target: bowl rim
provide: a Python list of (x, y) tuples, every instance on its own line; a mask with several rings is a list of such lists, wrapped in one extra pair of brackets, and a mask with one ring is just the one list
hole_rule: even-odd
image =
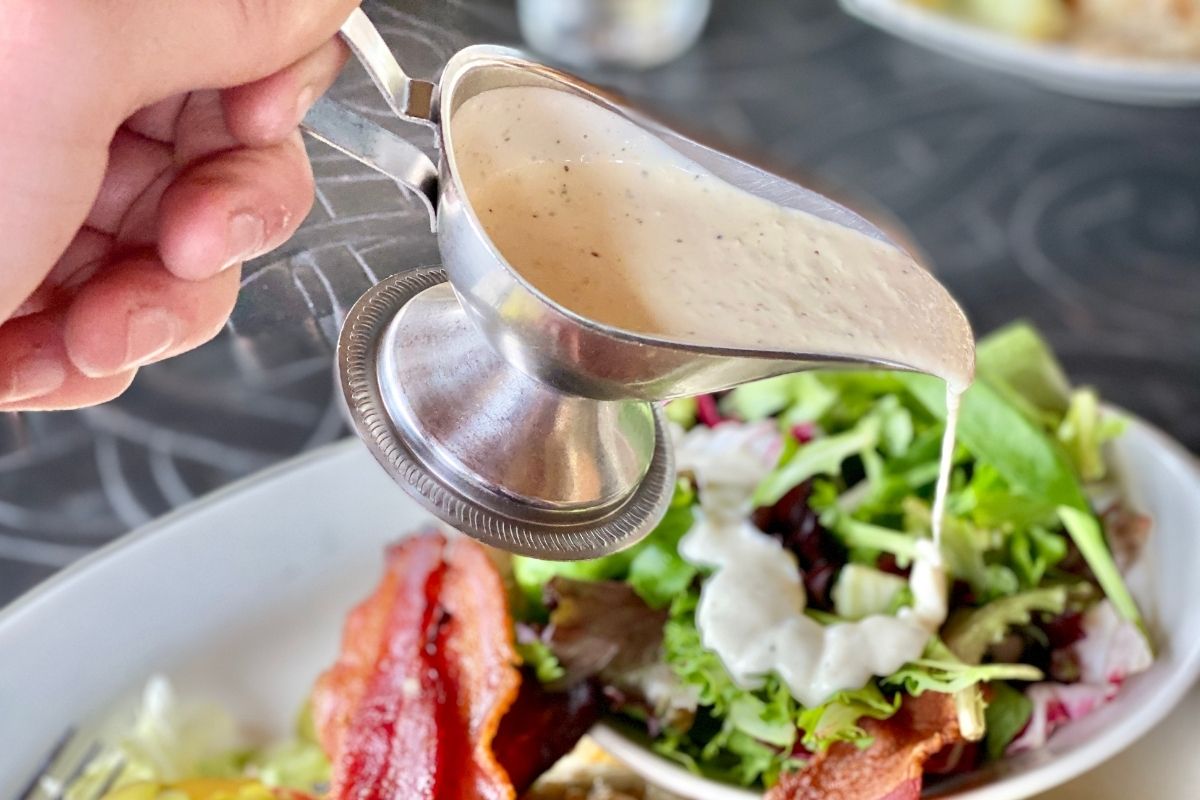
[(890, 34), (931, 50), (992, 70), (1023, 78), (1055, 91), (1095, 100), (1140, 105), (1185, 105), (1200, 103), (1200, 60), (1176, 60), (1147, 57), (1096, 54), (1070, 45), (1030, 41), (979, 26), (903, 0), (840, 0), (841, 7), (851, 15)]

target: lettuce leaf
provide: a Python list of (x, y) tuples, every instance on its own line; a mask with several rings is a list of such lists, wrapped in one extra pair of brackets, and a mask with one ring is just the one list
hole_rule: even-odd
[(694, 516), (691, 508), (696, 499), (695, 490), (687, 480), (679, 480), (668, 510), (654, 530), (641, 542), (629, 549), (600, 558), (577, 561), (552, 561), (514, 555), (511, 562), (514, 580), (529, 604), (544, 613), (543, 594), (545, 586), (555, 577), (586, 581), (625, 580), (654, 608), (664, 608), (673, 597), (688, 586), (697, 572), (677, 554), (678, 541), (692, 527)]
[(113, 720), (109, 727), (116, 734), (102, 737), (102, 749), (81, 774), (73, 778), (63, 795), (67, 800), (85, 800), (96, 796), (106, 787), (116, 789), (143, 781), (172, 782), (203, 775), (236, 776), (244, 762), (244, 743), (233, 718), (226, 710), (214, 705), (179, 700), (170, 682), (159, 675), (148, 680), (136, 709)]
[(693, 618), (699, 594), (694, 590), (676, 598), (671, 607), (671, 616), (664, 628), (663, 648), (666, 660), (678, 678), (695, 690), (700, 707), (698, 721), (686, 730), (668, 728), (655, 743), (655, 750), (697, 771), (744, 785), (772, 782), (781, 770), (796, 766), (791, 753), (799, 732), (796, 721), (801, 709), (784, 684), (774, 676), (768, 676), (762, 687), (754, 690), (743, 689), (735, 684), (717, 655), (703, 646)]
[(836, 394), (825, 386), (817, 374), (810, 372), (801, 372), (778, 376), (742, 385), (732, 390), (721, 402), (722, 411), (745, 421), (755, 421), (786, 412), (780, 418), (781, 424), (787, 427), (798, 423), (818, 420), (836, 400)]
[(1102, 450), (1104, 444), (1122, 432), (1125, 426), (1125, 419), (1111, 414), (1106, 414), (1101, 410), (1098, 395), (1090, 388), (1076, 390), (1072, 395), (1069, 407), (1055, 434), (1084, 482), (1101, 481), (1106, 475), (1107, 467)]
[(686, 429), (690, 428), (696, 424), (698, 409), (698, 403), (695, 397), (685, 397), (668, 402), (665, 407), (665, 413), (668, 420)]
[(802, 745), (811, 752), (822, 752), (835, 742), (850, 742), (861, 748), (869, 747), (873, 739), (858, 723), (863, 718), (886, 719), (892, 716), (899, 708), (902, 698), (901, 693), (896, 693), (890, 698), (886, 697), (874, 682), (858, 690), (837, 692), (828, 702), (818, 707), (803, 710), (796, 721), (804, 733)]
[(854, 427), (842, 433), (816, 439), (797, 448), (790, 458), (786, 458), (758, 487), (753, 498), (756, 506), (770, 506), (775, 504), (791, 489), (813, 476), (839, 474), (843, 460), (873, 448), (879, 443), (882, 427), (880, 417), (876, 415), (867, 415)]
[(988, 647), (1000, 641), (1011, 627), (1030, 623), (1035, 612), (1058, 614), (1064, 612), (1067, 600), (1067, 590), (1060, 586), (1033, 590), (1000, 598), (981, 607), (955, 616), (946, 627), (943, 634), (945, 644), (960, 659), (967, 664), (978, 664), (982, 659)]
[(562, 665), (547, 644), (538, 639), (534, 638), (526, 641), (517, 640), (516, 649), (524, 665), (532, 668), (538, 681), (543, 684), (552, 684), (562, 679), (566, 674)]
[[(957, 434), (959, 441), (980, 460), (992, 466), (1013, 489), (1029, 496), (1043, 498), (1048, 504), (1083, 509), (1088, 507), (1083, 490), (1071, 464), (1055, 441), (1045, 434), (1042, 428), (1009, 402), (985, 381), (978, 380), (962, 396)], [(900, 376), (908, 391), (933, 415), (944, 422), (946, 415), (945, 384), (932, 376), (905, 373)]]
[(1043, 676), (1041, 671), (1035, 667), (1025, 664), (993, 663), (981, 665), (967, 664), (960, 660), (940, 639), (934, 638), (928, 646), (924, 657), (906, 665), (891, 675), (880, 680), (883, 685), (898, 687), (913, 695), (919, 695), (927, 691), (955, 694), (978, 684), (1004, 680), (1025, 681), (1030, 682), (1040, 680)]
[(873, 614), (886, 614), (891, 612), (898, 596), (909, 586), (904, 578), (894, 574), (884, 572), (862, 564), (850, 563), (841, 569), (831, 593), (837, 617), (854, 621)]
[[(967, 583), (976, 597), (983, 602), (1017, 592), (1020, 583), (1015, 573), (1004, 564), (989, 562), (988, 555), (999, 546), (999, 538), (995, 533), (973, 525), (966, 519), (948, 514), (943, 523), (941, 548), (948, 572), (951, 576)], [(931, 530), (931, 511), (929, 505), (913, 496), (902, 501), (905, 530), (926, 533)]]
[(1037, 525), (1014, 531), (1007, 538), (1006, 546), (1008, 561), (1024, 588), (1031, 588), (1040, 585), (1048, 570), (1057, 565), (1068, 553), (1068, 542), (1064, 536)]
[(293, 739), (275, 744), (254, 754), (248, 759), (245, 770), (247, 774), (251, 774), (268, 786), (287, 788), (309, 793), (317, 792), (329, 783), (331, 772), (330, 763), (318, 743), (310, 740)]
[(1064, 506), (1057, 510), (1066, 529), (1098, 581), (1106, 596), (1121, 616), (1136, 625), (1146, 635), (1146, 629), (1139, 610), (1121, 575), (1105, 540), (1099, 521), (1090, 512)]
[(835, 507), (826, 510), (822, 513), (820, 519), (822, 526), (837, 536), (846, 547), (864, 554), (866, 561), (873, 561), (878, 553), (888, 553), (896, 557), (898, 563), (902, 566), (907, 566), (916, 555), (917, 538), (909, 533), (888, 528), (859, 520)]
[(1012, 404), (1025, 412), (1031, 419), (1053, 421), (1060, 419), (1067, 409), (1070, 390), (1068, 378), (1049, 346), (1032, 326), (1024, 322), (1015, 322), (999, 329), (980, 340), (976, 349), (976, 377), (987, 381)]
[(1020, 734), (1030, 720), (1033, 710), (1033, 703), (1021, 692), (1004, 682), (996, 682), (991, 685), (990, 696), (985, 713), (986, 731), (985, 747), (988, 759), (995, 761), (1002, 758), (1008, 745)]

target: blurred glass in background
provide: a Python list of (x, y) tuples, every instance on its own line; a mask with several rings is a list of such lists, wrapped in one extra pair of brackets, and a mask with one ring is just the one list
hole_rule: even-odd
[(517, 0), (518, 19), (521, 33), (529, 46), (548, 59), (577, 68), (610, 67), (645, 69), (663, 65), (680, 56), (696, 43), (709, 17), (712, 0)]

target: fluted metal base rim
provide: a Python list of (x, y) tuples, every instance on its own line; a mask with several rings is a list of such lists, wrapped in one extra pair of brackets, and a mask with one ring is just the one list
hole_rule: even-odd
[(514, 510), (511, 498), (497, 494), (492, 503), (477, 491), (467, 493), (424, 463), (419, 453), (423, 444), (410, 442), (408, 428), (392, 418), (384, 401), (377, 367), (380, 341), (388, 325), (404, 305), (426, 289), (447, 281), (443, 269), (423, 269), (393, 275), (374, 286), (357, 301), (343, 324), (338, 347), (338, 363), (342, 387), (352, 424), (371, 452), (396, 483), (442, 521), (487, 544), (518, 554), (553, 560), (576, 560), (608, 554), (632, 545), (649, 533), (665, 513), (673, 492), (674, 466), (669, 433), (661, 408), (653, 408), (656, 439), (651, 462), (645, 476), (625, 501), (592, 515), (581, 513), (565, 516), (561, 521), (547, 522), (543, 512), (531, 508), (527, 517)]

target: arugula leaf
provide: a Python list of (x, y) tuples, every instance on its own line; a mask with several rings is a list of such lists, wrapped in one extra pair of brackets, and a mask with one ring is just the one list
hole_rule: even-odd
[(1099, 521), (1089, 512), (1062, 505), (1057, 511), (1066, 529), (1114, 607), (1125, 619), (1135, 624), (1146, 636), (1146, 629), (1139, 610), (1121, 575), (1105, 540)]
[(985, 380), (1004, 395), (1009, 402), (1026, 412), (1033, 419), (1058, 420), (1067, 409), (1070, 386), (1067, 376), (1048, 345), (1034, 328), (1026, 322), (1015, 322), (999, 329), (979, 341), (976, 350), (976, 377)]
[[(1084, 509), (1088, 507), (1085, 495), (1070, 463), (1056, 444), (1032, 421), (986, 382), (978, 380), (963, 394), (956, 437), (981, 461), (990, 464), (1014, 489), (1033, 497), (1041, 497), (1053, 505)], [(945, 385), (940, 379), (925, 375), (901, 372), (900, 378), (909, 392), (935, 416), (944, 422), (946, 415)]]
[(1004, 682), (996, 682), (991, 685), (991, 696), (985, 712), (986, 728), (986, 750), (988, 758), (993, 761), (1001, 759), (1008, 746), (1026, 726), (1033, 712), (1033, 703), (1021, 692)]
[(1062, 586), (1034, 590), (999, 598), (981, 607), (959, 615), (952, 619), (945, 629), (943, 636), (945, 643), (956, 656), (967, 664), (978, 664), (985, 654), (987, 647), (1000, 641), (1011, 627), (1030, 623), (1035, 612), (1062, 613), (1067, 603), (1067, 590)]

